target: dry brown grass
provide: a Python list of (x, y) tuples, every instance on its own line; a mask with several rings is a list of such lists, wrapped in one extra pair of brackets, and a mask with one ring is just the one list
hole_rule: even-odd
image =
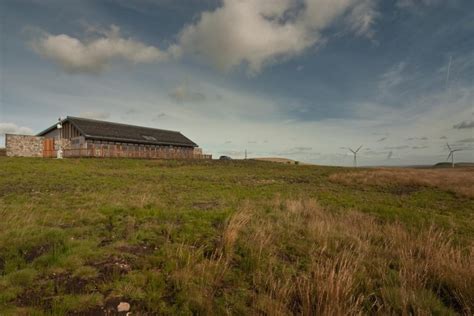
[[(241, 230), (247, 225), (251, 218), (251, 214), (248, 212), (238, 212), (230, 218), (222, 235), (221, 248), (217, 251), (228, 255), (232, 254), (235, 243)], [(247, 202), (247, 207), (249, 207), (248, 204)]]
[[(474, 311), (474, 268), (472, 243), (463, 246), (452, 244), (451, 233), (432, 226), (413, 234), (398, 223), (383, 223), (372, 216), (355, 211), (344, 213), (332, 213), (319, 206), (314, 199), (280, 201), (277, 197), (271, 204), (258, 207), (247, 204), (229, 220), (222, 234), (222, 239), (211, 256), (204, 256), (201, 248), (178, 251), (178, 256), (184, 260), (184, 264), (176, 269), (175, 280), (190, 294), (195, 296), (194, 302), (202, 313), (232, 313), (236, 311), (233, 306), (218, 307), (215, 302), (237, 288), (250, 294), (251, 299), (247, 302), (248, 312), (255, 314), (285, 315), (289, 314), (312, 315), (353, 315), (370, 313), (407, 315), (414, 314), (450, 313), (455, 312), (468, 315)], [(236, 269), (242, 273), (241, 280), (235, 281)]]
[(474, 168), (453, 169), (378, 169), (374, 170), (334, 174), (330, 176), (330, 180), (348, 185), (356, 184), (361, 185), (387, 186), (391, 185), (414, 187), (419, 186), (434, 187), (441, 190), (454, 193), (459, 196), (474, 198)]

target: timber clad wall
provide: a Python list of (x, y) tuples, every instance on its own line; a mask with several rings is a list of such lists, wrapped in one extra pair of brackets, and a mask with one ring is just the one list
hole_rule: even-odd
[[(63, 122), (63, 127), (61, 132), (62, 138), (67, 139), (69, 139), (80, 136), (80, 132), (70, 123), (69, 122), (65, 122), (64, 124)], [(49, 138), (57, 138), (59, 137), (59, 133), (58, 129), (53, 129), (53, 130), (43, 135), (44, 137)]]
[(211, 159), (212, 155), (203, 155), (200, 148), (163, 146), (158, 146), (131, 144), (107, 142), (89, 141), (81, 142), (74, 144), (73, 140), (70, 147), (64, 150), (64, 157), (99, 157), (122, 158), (136, 158), (159, 159)]
[(43, 137), (34, 136), (26, 135), (22, 135), (6, 134), (6, 140), (5, 138), (6, 146), (6, 152), (7, 156), (12, 157), (43, 157)]

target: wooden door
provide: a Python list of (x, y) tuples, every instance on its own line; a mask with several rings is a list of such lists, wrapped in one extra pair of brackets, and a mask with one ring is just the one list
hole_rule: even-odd
[(46, 157), (51, 158), (56, 156), (56, 154), (54, 140), (53, 138), (48, 138), (43, 140), (43, 157)]

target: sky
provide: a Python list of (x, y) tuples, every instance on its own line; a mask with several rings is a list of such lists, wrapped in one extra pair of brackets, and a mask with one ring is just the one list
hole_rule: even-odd
[(360, 165), (398, 165), (431, 164), (447, 160), (447, 143), (457, 150), (456, 161), (474, 162), (474, 1), (470, 0), (177, 0), (2, 0), (0, 6), (0, 146), (4, 145), (4, 133), (35, 134), (55, 123), (58, 117), (77, 116), (180, 131), (202, 147), (205, 153), (242, 158), (246, 149), (249, 157), (284, 157), (306, 162), (327, 165), (352, 165), (352, 155), (347, 148), (359, 149), (358, 160)]

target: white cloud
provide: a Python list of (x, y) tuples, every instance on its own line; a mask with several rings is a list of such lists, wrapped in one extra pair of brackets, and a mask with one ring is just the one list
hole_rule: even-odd
[(309, 27), (313, 29), (320, 30), (326, 27), (332, 23), (337, 17), (346, 12), (355, 1), (351, 0), (306, 0), (305, 3), (305, 10), (302, 15), (302, 19), (304, 24)]
[(306, 0), (303, 6), (298, 6), (298, 0), (278, 0), (274, 1), (260, 0), (224, 0), (222, 6), (213, 11), (203, 12), (196, 23), (186, 26), (180, 33), (177, 47), (179, 52), (199, 56), (223, 71), (228, 71), (240, 65), (245, 65), (250, 74), (256, 74), (266, 65), (284, 59), (293, 57), (318, 43), (323, 43), (322, 31), (334, 23), (339, 17), (347, 16), (344, 20), (351, 31), (358, 35), (372, 36), (371, 26), (376, 16), (373, 0)]
[(377, 0), (223, 0), (222, 5), (214, 10), (202, 12), (196, 22), (184, 27), (177, 36), (177, 42), (162, 50), (157, 47), (145, 44), (132, 38), (123, 38), (118, 27), (113, 25), (106, 31), (88, 27), (96, 36), (91, 39), (81, 39), (64, 34), (55, 35), (44, 32), (31, 44), (36, 52), (60, 65), (68, 73), (99, 73), (116, 58), (133, 63), (142, 63), (157, 62), (180, 57), (184, 54), (203, 59), (223, 71), (229, 71), (241, 65), (245, 66), (249, 74), (258, 74), (266, 65), (297, 56), (312, 47), (325, 44), (328, 39), (322, 34), (329, 26), (339, 23), (352, 33), (358, 36), (372, 37), (374, 33), (372, 27), (378, 15), (375, 6)]
[(0, 136), (4, 136), (6, 134), (22, 134), (29, 135), (33, 133), (32, 129), (31, 129), (27, 127), (22, 127), (17, 125), (13, 123), (9, 123), (5, 122), (4, 123), (0, 122)]
[(248, 64), (248, 70), (252, 73), (258, 73), (264, 64), (273, 61), (277, 58), (292, 56), (299, 54), (305, 49), (313, 45), (318, 39), (318, 35), (309, 34), (302, 28), (290, 21), (281, 23), (277, 18), (281, 17), (285, 10), (289, 8), (289, 1), (275, 1), (273, 8), (270, 1), (235, 1), (225, 0), (223, 6), (214, 11), (202, 13), (198, 22), (183, 29), (179, 37), (179, 44), (184, 52), (200, 56), (221, 70), (228, 71), (243, 63)]
[(78, 72), (87, 73), (99, 73), (114, 59), (120, 59), (128, 61), (132, 63), (146, 63), (166, 60), (169, 53), (161, 51), (158, 47), (148, 46), (131, 38), (122, 38), (118, 26), (111, 25), (110, 30), (101, 32), (102, 36), (91, 40), (81, 40), (64, 34), (56, 35), (45, 33), (31, 43), (33, 48), (36, 52), (60, 65), (67, 72), (74, 73)]
[(350, 30), (354, 32), (357, 36), (365, 36), (371, 38), (375, 35), (372, 27), (376, 20), (379, 15), (375, 8), (375, 2), (370, 0), (364, 0), (366, 1), (361, 1), (354, 6), (353, 9), (347, 18), (348, 23)]

